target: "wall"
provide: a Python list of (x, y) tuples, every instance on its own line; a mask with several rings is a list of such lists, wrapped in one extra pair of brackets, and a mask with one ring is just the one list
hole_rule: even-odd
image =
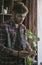
[(38, 30), (37, 28), (38, 32), (38, 36), (40, 37), (40, 40), (38, 44), (38, 65), (40, 65), (40, 62), (42, 62), (42, 0), (37, 0), (37, 22)]

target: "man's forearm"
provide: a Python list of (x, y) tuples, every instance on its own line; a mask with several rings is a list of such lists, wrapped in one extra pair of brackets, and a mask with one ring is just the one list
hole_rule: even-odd
[(5, 47), (4, 45), (0, 44), (0, 52), (4, 52), (14, 56), (17, 56), (18, 55), (18, 51), (16, 51), (10, 48)]

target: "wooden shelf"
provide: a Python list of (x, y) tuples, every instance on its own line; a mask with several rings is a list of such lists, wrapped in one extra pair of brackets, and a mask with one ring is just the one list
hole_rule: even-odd
[(12, 14), (3, 14), (6, 16), (12, 16)]
[[(4, 23), (5, 19), (6, 21), (8, 17), (8, 20), (10, 16), (11, 18), (12, 14), (12, 12), (13, 2), (14, 4), (13, 0), (0, 0), (0, 21), (1, 19)], [(7, 10), (7, 14), (3, 14), (6, 12)]]

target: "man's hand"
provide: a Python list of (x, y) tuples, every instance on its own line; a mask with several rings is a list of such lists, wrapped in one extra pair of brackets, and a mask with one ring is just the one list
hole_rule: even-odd
[(23, 51), (18, 51), (14, 50), (12, 54), (14, 56), (18, 56), (18, 55), (23, 58), (27, 57), (29, 53), (27, 52), (29, 51), (21, 50)]
[(33, 55), (33, 57), (36, 53), (36, 51), (35, 51), (31, 48), (30, 44), (27, 44), (27, 50), (29, 53), (29, 55)]
[(32, 48), (31, 50), (31, 54), (35, 55), (36, 54), (36, 50), (35, 52)]
[(18, 56), (18, 51), (14, 50), (12, 54), (14, 56)]
[(23, 58), (27, 57), (29, 53), (27, 52), (29, 51), (21, 50), (23, 51), (19, 51), (19, 56)]
[(31, 55), (32, 58), (37, 54), (36, 51), (33, 51), (33, 53)]
[(32, 50), (31, 49), (30, 56), (33, 57), (34, 57), (36, 53), (36, 51)]

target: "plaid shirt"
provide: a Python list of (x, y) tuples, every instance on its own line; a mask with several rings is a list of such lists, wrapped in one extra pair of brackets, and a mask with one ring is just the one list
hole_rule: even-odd
[[(17, 57), (14, 57), (11, 55), (14, 49), (14, 45), (16, 40), (16, 31), (15, 26), (12, 20), (11, 19), (5, 23), (0, 23), (0, 65), (15, 65), (16, 64), (17, 65), (17, 63), (15, 59), (17, 59)], [(23, 50), (25, 48), (26, 50), (26, 44), (27, 42), (25, 38), (25, 26), (24, 25), (20, 25), (20, 29), (21, 41), (19, 42), (21, 42), (23, 46)], [(23, 64), (24, 60), (19, 60), (23, 62), (19, 64)]]

